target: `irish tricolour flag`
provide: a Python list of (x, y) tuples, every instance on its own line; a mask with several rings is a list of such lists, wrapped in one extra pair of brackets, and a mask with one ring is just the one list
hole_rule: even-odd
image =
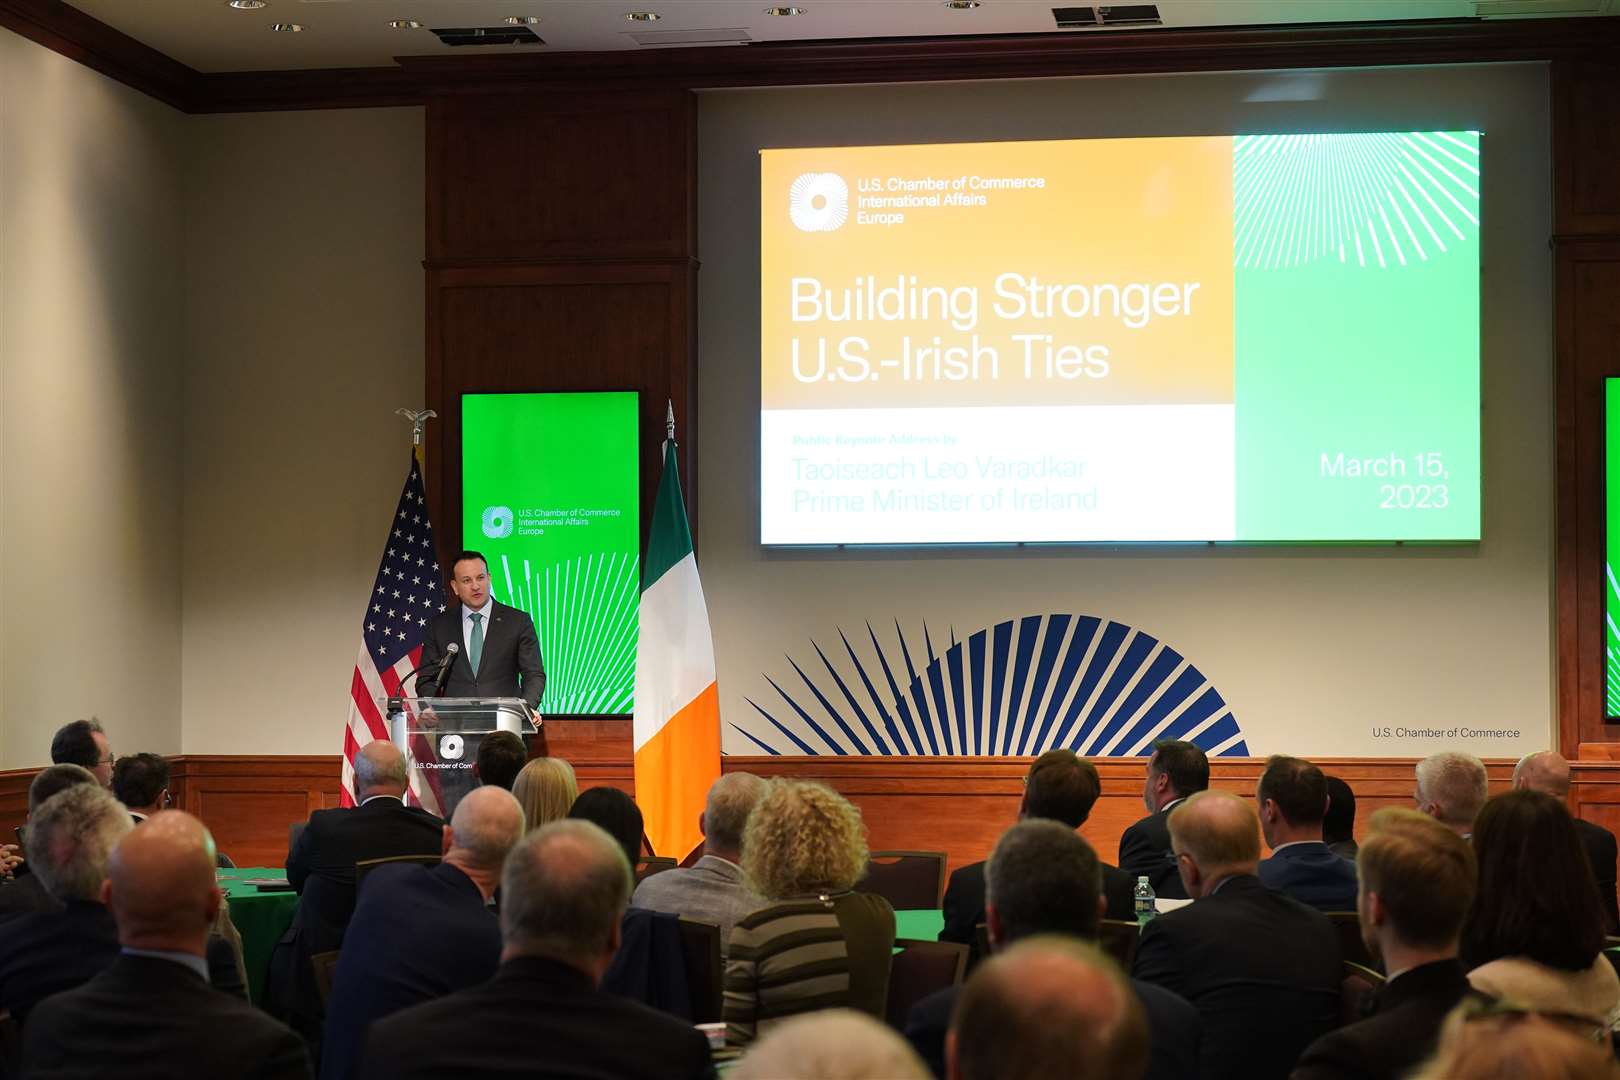
[(643, 812), (647, 835), (655, 854), (683, 859), (703, 841), (698, 825), (709, 786), (720, 774), (720, 728), (713, 645), (671, 438), (665, 445), (665, 459), (643, 569), (634, 700), (634, 772), (636, 799)]

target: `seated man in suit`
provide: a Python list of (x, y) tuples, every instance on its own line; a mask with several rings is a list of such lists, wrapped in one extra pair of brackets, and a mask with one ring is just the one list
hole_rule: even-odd
[[(25, 860), (16, 865), (13, 884), (0, 889), (0, 922), (28, 913), (61, 911), (63, 907), (45, 889), (29, 863)], [(59, 791), (78, 784), (97, 784), (95, 776), (86, 767), (70, 764), (58, 764), (47, 767), (35, 775), (29, 787), (26, 819), (31, 822), (33, 816), (44, 802)]]
[(704, 854), (692, 867), (671, 869), (648, 877), (636, 887), (630, 906), (664, 912), (720, 926), (721, 955), (724, 960), (735, 921), (750, 912), (768, 905), (744, 883), (741, 866), (744, 829), (750, 813), (765, 791), (765, 782), (749, 772), (725, 773), (711, 785), (699, 824), (704, 836)]
[(1483, 763), (1475, 756), (1463, 752), (1447, 751), (1428, 756), (1417, 764), (1414, 798), (1417, 809), (1437, 819), (1467, 840), (1471, 837), (1474, 822), (1489, 796), (1487, 774)]
[(222, 897), (215, 881), (215, 851), (211, 838), (198, 820), (176, 810), (161, 813), (131, 832), (127, 816), (119, 809), (126, 833), (113, 851), (100, 892), (115, 915), (121, 952), (106, 969), (76, 989), (63, 992), (40, 1004), (25, 1031), (22, 1074), (41, 1080), (102, 1075), (109, 1070), (132, 1080), (180, 1076), (251, 1078), (255, 1080), (305, 1080), (311, 1075), (305, 1050), (294, 1033), (244, 1001), (210, 987), (205, 951)]
[[(1620, 910), (1617, 906), (1617, 883), (1616, 879), (1617, 845), (1615, 835), (1600, 825), (1575, 816), (1573, 821), (1592, 868), (1604, 909), (1607, 934), (1614, 935), (1620, 932)], [(1513, 788), (1540, 791), (1567, 803), (1571, 787), (1569, 762), (1553, 750), (1526, 755), (1516, 766), (1513, 777)]]
[(450, 643), (458, 644), (459, 652), (453, 659), (441, 693), (451, 697), (522, 697), (531, 710), (536, 710), (543, 695), (546, 678), (533, 619), (524, 611), (493, 601), (486, 558), (477, 551), (462, 551), (452, 561), (451, 589), (458, 601), (429, 621), (421, 658), (423, 677), (418, 680), (417, 693), (421, 696), (436, 696), (436, 682), (428, 679), (446, 659)]
[(509, 854), (502, 878), (501, 922), (504, 945), (500, 970), (489, 983), (403, 1010), (372, 1025), (361, 1059), (362, 1077), (407, 1080), (453, 1076), (465, 1080), (533, 1074), (679, 1080), (714, 1076), (705, 1036), (685, 1022), (601, 991), (598, 985), (615, 952), (632, 887), (632, 871), (619, 845), (598, 826), (581, 820), (561, 820), (532, 832)]
[(1187, 894), (1177, 871), (1177, 862), (1172, 853), (1167, 821), (1169, 813), (1185, 799), (1209, 787), (1209, 770), (1207, 757), (1202, 749), (1192, 743), (1178, 740), (1162, 740), (1157, 743), (1148, 764), (1143, 796), (1149, 814), (1125, 830), (1119, 843), (1119, 865), (1133, 883), (1141, 876), (1147, 876), (1158, 897), (1186, 899)]
[(324, 1031), (320, 1069), (322, 1079), (352, 1077), (361, 1039), (370, 1023), (405, 1008), (489, 980), (497, 971), (501, 950), (500, 927), (491, 903), (508, 853), (524, 835), (524, 818), (520, 805), (505, 789), (483, 785), (462, 798), (443, 837), (444, 861), (432, 868), (411, 862), (379, 867), (370, 874), (346, 934), (337, 968)]
[[(988, 863), (986, 912), (988, 933), (994, 950), (1037, 935), (1064, 934), (1087, 940), (1096, 938), (1100, 914), (1105, 902), (1099, 894), (1101, 864), (1089, 843), (1059, 821), (1025, 819), (1001, 836)], [(1132, 980), (1131, 987), (1145, 1012), (1151, 1050), (1145, 1075), (1148, 1080), (1181, 1080), (1197, 1072), (1201, 1025), (1197, 1012), (1189, 1003), (1161, 987)], [(961, 987), (949, 987), (921, 1000), (911, 1011), (904, 1033), (938, 1077), (945, 1077), (945, 1041), (947, 1029)]]
[(1361, 886), (1358, 904), (1363, 938), (1372, 954), (1381, 959), (1389, 978), (1374, 996), (1373, 1013), (1366, 1019), (1324, 1035), (1306, 1050), (1293, 1074), (1293, 1080), (1397, 1080), (1408, 1075), (1434, 1051), (1445, 1016), (1471, 991), (1458, 957), (1460, 933), (1476, 889), (1476, 860), (1472, 847), (1444, 825), (1414, 811), (1390, 807), (1377, 812), (1370, 818), (1368, 835), (1358, 854)]
[(113, 795), (127, 807), (137, 824), (171, 805), (169, 787), (170, 770), (167, 760), (158, 754), (139, 753), (121, 758), (114, 765), (112, 783)]
[[(1019, 819), (1051, 819), (1077, 830), (1086, 822), (1101, 793), (1100, 778), (1094, 764), (1066, 749), (1053, 749), (1036, 758), (1026, 775)], [(944, 924), (938, 939), (968, 945), (972, 951), (970, 966), (978, 961), (977, 925), (986, 921), (986, 863), (982, 861), (962, 866), (952, 873), (943, 900)], [(1101, 863), (1102, 893), (1106, 901), (1105, 918), (1134, 921), (1134, 878), (1112, 865)]]
[(1250, 803), (1224, 791), (1206, 791), (1193, 796), (1172, 811), (1169, 824), (1173, 849), (1192, 904), (1159, 916), (1145, 926), (1135, 957), (1133, 975), (1181, 994), (1199, 1011), (1204, 1023), (1200, 1075), (1206, 1080), (1268, 1080), (1287, 1076), (1304, 1048), (1340, 1020), (1341, 953), (1336, 928), (1323, 914), (1264, 886), (1256, 875), (1260, 848), (1258, 822)]
[(1257, 787), (1256, 797), (1263, 836), (1273, 855), (1259, 863), (1258, 876), (1263, 884), (1324, 912), (1347, 912), (1355, 910), (1357, 883), (1355, 864), (1333, 853), (1323, 840), (1323, 822), (1328, 800), (1326, 777), (1318, 767), (1304, 759), (1275, 755), (1269, 759)]
[(1055, 1076), (1073, 1080), (1107, 1080), (1139, 1076), (1148, 1057), (1149, 1035), (1140, 1006), (1112, 961), (1093, 946), (1062, 937), (1028, 939), (990, 960), (965, 986), (948, 1038), (949, 1075), (955, 1080), (1046, 1080)]

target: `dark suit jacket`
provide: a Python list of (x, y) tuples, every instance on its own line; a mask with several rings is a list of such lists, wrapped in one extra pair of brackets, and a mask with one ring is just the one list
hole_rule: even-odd
[[(1197, 1012), (1188, 1002), (1164, 988), (1133, 979), (1132, 986), (1143, 1006), (1149, 1029), (1150, 1059), (1143, 1080), (1194, 1080), (1197, 1076), (1202, 1023)], [(912, 1008), (903, 1033), (939, 1080), (945, 1078), (944, 1044), (952, 1013), (962, 986), (951, 986), (926, 997)]]
[(1133, 976), (1175, 991), (1194, 1005), (1204, 1022), (1201, 1076), (1206, 1080), (1286, 1078), (1303, 1049), (1340, 1022), (1341, 953), (1336, 928), (1323, 914), (1262, 885), (1256, 876), (1228, 878), (1213, 895), (1153, 919), (1144, 930), (1134, 959)]
[(432, 1000), (488, 980), (497, 972), (502, 942), (498, 919), (470, 878), (454, 866), (445, 863), (431, 868), (415, 864), (402, 864), (373, 870), (345, 935), (326, 1018), (320, 1065), (321, 1080), (352, 1077), (364, 1032), (372, 1022), (419, 1003)]
[(45, 891), (37, 876), (30, 874), (19, 874), (7, 884), (0, 885), (0, 923), (25, 914), (59, 911), (62, 906)]
[(1148, 816), (1131, 825), (1122, 835), (1119, 847), (1119, 867), (1129, 876), (1133, 886), (1138, 876), (1147, 876), (1157, 897), (1187, 899), (1185, 887), (1180, 878), (1176, 860), (1171, 850), (1168, 823), (1169, 809)]
[(112, 1073), (128, 1080), (171, 1080), (175, 1077), (236, 1077), (251, 1080), (307, 1080), (311, 1074), (305, 1049), (293, 1032), (244, 1001), (215, 990), (184, 965), (162, 958), (119, 956), (106, 970), (80, 987), (57, 995), (37, 1007), (25, 1031), (22, 1075), (39, 1080), (104, 1077)]
[(1335, 854), (1323, 842), (1288, 844), (1259, 864), (1258, 875), (1262, 883), (1303, 903), (1324, 912), (1355, 912), (1358, 878), (1355, 864)]
[(1323, 1036), (1307, 1048), (1292, 1076), (1292, 1080), (1400, 1080), (1433, 1052), (1440, 1028), (1448, 1012), (1471, 991), (1461, 965), (1455, 960), (1432, 963), (1411, 969), (1377, 990), (1372, 1016)]
[[(970, 966), (979, 961), (976, 927), (986, 921), (986, 862), (978, 862), (961, 867), (952, 873), (942, 902), (944, 921), (938, 940), (968, 945), (970, 949)], [(1102, 887), (1107, 906), (1104, 918), (1134, 921), (1134, 879), (1119, 869), (1102, 863)]]
[(1620, 911), (1617, 907), (1616, 873), (1617, 847), (1615, 836), (1604, 827), (1577, 817), (1574, 822), (1594, 873), (1604, 910), (1609, 934), (1620, 933)]
[(455, 602), (429, 622), (421, 659), (425, 674), (417, 682), (418, 696), (433, 696), (433, 681), (425, 676), (443, 659), (451, 642), (460, 648), (444, 688), (445, 697), (521, 697), (536, 709), (544, 691), (545, 675), (536, 632), (531, 617), (521, 610), (494, 601), (485, 634), (478, 672), (473, 671), (462, 631), (462, 605)]
[(372, 1025), (361, 1061), (361, 1077), (383, 1080), (427, 1080), (453, 1076), (461, 1080), (525, 1076), (614, 1080), (707, 1078), (714, 1076), (706, 1038), (690, 1024), (596, 989), (585, 974), (561, 962), (531, 957), (508, 960), (488, 983), (401, 1011)]

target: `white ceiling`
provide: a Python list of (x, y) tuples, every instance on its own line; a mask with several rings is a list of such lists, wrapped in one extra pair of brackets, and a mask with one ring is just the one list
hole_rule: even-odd
[[(228, 8), (223, 0), (72, 0), (75, 7), (185, 64), (203, 72), (384, 66), (400, 55), (485, 55), (501, 53), (646, 49), (629, 35), (648, 31), (745, 30), (755, 40), (844, 39), (957, 35), (1111, 32), (1056, 30), (1051, 8), (1082, 4), (1088, 0), (984, 0), (977, 10), (948, 10), (941, 0), (796, 0), (806, 13), (793, 17), (769, 17), (763, 9), (780, 0), (269, 0), (266, 8), (245, 12)], [(1316, 0), (1158, 0), (1164, 27), (1232, 26), (1474, 17), (1483, 13), (1510, 17), (1620, 14), (1619, 0)], [(393, 30), (390, 19), (414, 19), (429, 27), (498, 26), (509, 15), (538, 15), (542, 21), (532, 28), (545, 42), (543, 46), (453, 48), (441, 44), (428, 30)], [(623, 16), (633, 10), (653, 10), (662, 16), (656, 23), (632, 23)], [(301, 33), (272, 33), (268, 27), (278, 21), (303, 25)]]

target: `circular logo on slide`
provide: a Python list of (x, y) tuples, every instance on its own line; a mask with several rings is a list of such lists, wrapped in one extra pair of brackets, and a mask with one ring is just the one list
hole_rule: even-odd
[(482, 530), (485, 536), (492, 539), (500, 539), (510, 536), (514, 529), (514, 515), (511, 508), (504, 506), (491, 506), (485, 508), (482, 514)]
[(464, 741), (462, 736), (454, 734), (442, 736), (439, 745), (439, 757), (444, 760), (459, 760), (464, 754)]
[(791, 220), (798, 229), (809, 232), (834, 231), (843, 226), (848, 218), (848, 204), (849, 190), (843, 178), (836, 174), (811, 172), (800, 175), (791, 185), (789, 195)]

